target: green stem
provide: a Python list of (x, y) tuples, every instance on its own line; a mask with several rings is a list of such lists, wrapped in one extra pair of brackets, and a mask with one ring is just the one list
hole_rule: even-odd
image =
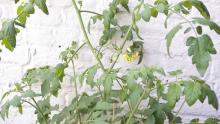
[(103, 16), (103, 15), (92, 11), (84, 10), (80, 10), (81, 13), (89, 13), (101, 16)]
[[(76, 97), (78, 97), (77, 83), (76, 78), (75, 64), (73, 59), (71, 60), (73, 68), (74, 84), (75, 86), (74, 85)], [(80, 114), (78, 110), (77, 109), (77, 114), (79, 121), (80, 124), (82, 124), (82, 122)], [(77, 100), (77, 107), (78, 105), (78, 98)]]
[(45, 122), (45, 124), (48, 124), (48, 122), (46, 118), (45, 117), (43, 112), (34, 98), (32, 98), (32, 100), (36, 106), (36, 108), (41, 115), (43, 119)]
[(181, 105), (175, 116), (170, 123), (171, 124), (173, 124), (175, 121), (178, 115), (182, 109), (186, 101), (184, 99), (184, 101)]
[(140, 104), (146, 95), (150, 95), (149, 94), (151, 90), (147, 88), (146, 88), (137, 102), (135, 106), (132, 110), (131, 114), (129, 116), (128, 121), (127, 119), (126, 124), (130, 124), (131, 120), (138, 108)]
[(82, 43), (84, 44), (80, 45), (80, 47), (76, 50), (74, 54), (72, 54), (71, 58), (70, 56), (71, 60), (70, 58), (67, 62), (68, 65), (72, 59), (79, 51), (82, 47), (86, 45), (86, 43)]
[[(117, 82), (123, 91), (125, 93), (126, 93), (123, 87), (120, 83), (118, 79), (116, 79)], [(130, 110), (131, 112), (132, 108), (129, 101), (127, 99), (127, 102)]]
[(101, 68), (105, 73), (105, 69), (104, 66), (101, 61), (97, 54), (96, 53), (96, 52), (92, 45), (85, 29), (85, 28), (82, 18), (80, 11), (78, 8), (76, 3), (75, 0), (72, 0), (74, 8), (75, 8), (76, 13), (79, 20), (79, 21), (81, 28), (82, 31), (85, 38), (87, 44), (91, 50), (96, 59), (101, 67)]
[(198, 36), (198, 35), (195, 28), (194, 27), (192, 21), (191, 21), (179, 13), (171, 9), (170, 8), (171, 11), (185, 20), (190, 26), (193, 30), (196, 36), (197, 38)]
[[(113, 69), (118, 60), (120, 55), (121, 55), (123, 49), (127, 41), (129, 35), (132, 30), (132, 29), (136, 22), (135, 17), (135, 9), (132, 15), (132, 22), (126, 34), (123, 42), (120, 48), (120, 50), (117, 55), (115, 60), (112, 65), (111, 64), (110, 70)], [(144, 2), (144, 0), (141, 0), (140, 4), (136, 5), (138, 6), (137, 11), (138, 14), (139, 12), (141, 7)]]

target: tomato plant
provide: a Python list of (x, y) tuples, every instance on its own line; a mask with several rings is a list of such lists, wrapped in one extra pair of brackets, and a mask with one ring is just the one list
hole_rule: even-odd
[[(0, 114), (3, 119), (7, 118), (11, 107), (17, 107), (19, 112), (23, 114), (23, 104), (30, 104), (35, 110), (37, 117), (36, 123), (45, 124), (61, 124), (59, 123), (73, 124), (162, 124), (167, 121), (171, 124), (183, 122), (179, 114), (184, 104), (192, 106), (199, 100), (202, 104), (207, 98), (209, 104), (217, 110), (219, 106), (216, 94), (205, 81), (196, 76), (182, 77), (182, 70), (176, 70), (168, 73), (162, 68), (154, 66), (124, 69), (115, 66), (122, 55), (127, 61), (133, 61), (139, 58), (138, 65), (142, 62), (144, 51), (144, 40), (139, 32), (138, 22), (142, 20), (149, 24), (153, 17), (154, 19), (161, 15), (165, 15), (164, 27), (167, 28), (167, 23), (172, 15), (177, 15), (184, 20), (170, 30), (165, 37), (166, 41), (168, 55), (170, 55), (170, 49), (174, 36), (181, 30), (186, 34), (192, 31), (193, 35), (187, 38), (186, 45), (188, 48), (188, 55), (192, 58), (192, 62), (196, 67), (201, 77), (206, 73), (212, 55), (217, 53), (211, 38), (208, 34), (203, 33), (203, 27), (207, 26), (216, 33), (220, 35), (220, 27), (214, 22), (210, 20), (210, 14), (204, 3), (199, 0), (183, 0), (176, 4), (171, 4), (166, 0), (156, 0), (151, 4), (141, 0), (137, 1), (134, 8), (128, 8), (129, 0), (112, 0), (108, 7), (101, 13), (81, 9), (84, 1), (72, 0), (73, 6), (77, 15), (85, 41), (83, 44), (78, 44), (74, 39), (71, 45), (64, 51), (60, 54), (61, 63), (54, 67), (46, 65), (38, 68), (29, 69), (23, 77), (21, 82), (16, 84), (14, 88), (3, 94), (1, 101), (2, 103)], [(25, 27), (27, 18), (35, 13), (35, 9), (39, 8), (44, 14), (49, 14), (45, 0), (28, 0), (30, 1), (15, 0), (15, 3), (19, 5), (17, 9), (17, 17), (13, 19), (4, 21), (0, 33), (0, 39), (2, 43), (8, 50), (13, 51), (16, 46), (16, 35)], [(75, 92), (75, 96), (72, 101), (68, 106), (54, 105), (50, 102), (53, 96), (57, 97), (61, 88), (61, 83), (66, 75), (65, 70), (70, 67), (73, 69), (72, 80)], [(81, 50), (84, 46), (88, 46), (97, 61), (96, 65), (92, 65), (79, 75), (77, 71), (75, 62), (80, 54)], [(89, 27), (99, 21), (103, 22), (103, 32), (100, 38), (98, 47), (93, 46), (90, 38), (91, 29)], [(132, 16), (130, 25), (119, 25), (117, 16), (120, 12), (119, 9), (124, 9)], [(107, 65), (103, 64), (103, 60), (106, 53), (104, 49), (113, 49), (111, 60)], [(82, 84), (87, 84), (92, 89), (96, 89), (92, 93), (85, 91), (79, 94), (78, 89)], [(83, 13), (88, 13), (92, 15), (86, 28), (82, 16)], [(114, 43), (111, 39), (117, 34), (120, 34), (123, 41), (119, 44)], [(199, 17), (189, 18), (188, 16), (191, 12), (194, 7), (200, 13)], [(209, 118), (203, 123), (212, 124), (220, 122), (218, 118)], [(200, 123), (198, 118), (194, 118), (189, 122), (195, 124)], [(174, 110), (178, 101), (183, 103), (177, 111)], [(40, 90), (34, 90), (33, 86), (40, 84)], [(169, 80), (165, 80), (166, 77), (174, 77)], [(128, 43), (132, 45), (125, 48)], [(140, 107), (141, 103), (145, 105)]]

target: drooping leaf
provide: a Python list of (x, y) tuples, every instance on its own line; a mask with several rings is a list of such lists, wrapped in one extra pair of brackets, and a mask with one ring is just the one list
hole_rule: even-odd
[(46, 0), (36, 0), (33, 2), (37, 5), (35, 6), (39, 6), (37, 7), (42, 10), (44, 13), (48, 15), (49, 14), (48, 9), (46, 4)]
[(167, 51), (170, 56), (170, 50), (169, 49), (171, 45), (173, 39), (177, 32), (181, 29), (182, 29), (182, 26), (179, 24), (173, 28), (166, 36), (167, 43), (166, 41), (167, 49)]
[(4, 44), (6, 48), (10, 50), (11, 51), (13, 51), (16, 45), (16, 34), (17, 34), (15, 26), (15, 22), (12, 20), (8, 21), (3, 22), (1, 31), (0, 32), (0, 40), (2, 40), (2, 44)]
[(196, 65), (197, 69), (201, 76), (203, 76), (205, 73), (208, 67), (211, 56), (210, 54), (216, 54), (216, 51), (214, 47), (213, 43), (211, 39), (208, 35), (205, 34), (200, 37), (198, 37), (198, 39), (194, 37), (189, 37), (187, 40), (187, 41), (186, 45), (189, 46), (188, 53), (189, 56), (192, 56), (192, 63)]

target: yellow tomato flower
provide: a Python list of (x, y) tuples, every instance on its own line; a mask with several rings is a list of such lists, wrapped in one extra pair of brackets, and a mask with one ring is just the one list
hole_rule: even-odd
[(126, 52), (123, 56), (123, 58), (129, 62), (131, 62), (137, 59), (138, 57), (139, 59), (139, 55), (140, 56), (138, 52), (132, 53), (130, 53)]

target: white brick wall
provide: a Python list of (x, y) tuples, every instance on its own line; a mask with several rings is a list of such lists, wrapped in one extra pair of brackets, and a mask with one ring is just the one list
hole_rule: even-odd
[[(18, 42), (15, 51), (12, 53), (6, 50), (1, 53), (2, 60), (0, 62), (0, 94), (11, 86), (11, 85), (20, 80), (26, 69), (33, 67), (47, 64), (52, 65), (57, 64), (59, 53), (69, 45), (72, 40), (83, 40), (79, 31), (79, 24), (70, 0), (48, 0), (47, 2), (49, 7), (50, 15), (44, 15), (41, 11), (37, 10), (35, 14), (28, 19), (27, 26), (18, 36)], [(169, 58), (166, 53), (165, 36), (167, 31), (163, 27), (164, 16), (161, 16), (156, 19), (153, 19), (150, 23), (140, 22), (139, 25), (141, 34), (145, 40), (145, 52), (144, 59), (142, 63), (144, 65), (155, 65), (163, 67), (168, 71), (178, 69), (182, 69), (184, 73), (184, 76), (193, 75), (191, 74), (198, 75), (198, 74), (195, 68), (191, 63), (191, 59), (187, 55), (187, 48), (184, 46), (186, 38), (182, 38), (183, 34), (179, 33), (174, 40), (171, 49), (173, 58)], [(213, 40), (219, 54), (214, 56), (207, 72), (204, 78), (208, 81), (217, 94), (220, 102), (220, 36), (217, 36), (215, 33), (211, 32)], [(210, 105), (197, 103), (196, 105), (189, 109), (186, 104), (181, 114), (187, 121), (193, 117), (199, 117), (203, 119), (207, 117), (216, 117), (220, 118), (220, 111), (215, 111)], [(0, 124), (34, 124), (35, 117), (31, 108), (27, 105), (23, 115), (19, 115), (16, 110), (13, 109), (9, 119), (4, 122), (0, 119)], [(14, 4), (14, 0), (0, 0), (0, 19), (5, 18), (11, 18), (15, 17), (16, 7)], [(203, 0), (210, 11), (212, 20), (220, 24), (220, 18), (219, 14), (220, 10), (220, 0)], [(109, 3), (105, 0), (90, 0), (85, 4), (84, 8), (98, 12), (101, 12)], [(82, 54), (77, 62), (78, 69), (81, 70), (95, 61), (85, 47), (81, 54)], [(68, 79), (66, 79), (66, 83), (61, 93), (62, 98), (58, 98), (59, 103), (63, 104), (67, 104), (72, 96), (72, 90), (69, 86)], [(93, 34), (90, 39), (97, 39), (102, 31), (100, 24), (92, 27)], [(136, 63), (128, 63), (122, 60), (121, 59), (119, 65), (124, 67), (131, 66), (136, 66)], [(169, 24), (169, 27), (173, 26), (173, 23), (177, 23), (181, 19), (177, 17), (173, 17)], [(124, 23), (128, 23), (128, 18), (120, 18), (120, 22)], [(133, 6), (134, 0), (131, 0), (130, 6)], [(198, 12), (193, 12), (193, 16), (197, 16)], [(89, 18), (85, 14), (84, 18)], [(57, 47), (61, 44), (61, 48)]]

